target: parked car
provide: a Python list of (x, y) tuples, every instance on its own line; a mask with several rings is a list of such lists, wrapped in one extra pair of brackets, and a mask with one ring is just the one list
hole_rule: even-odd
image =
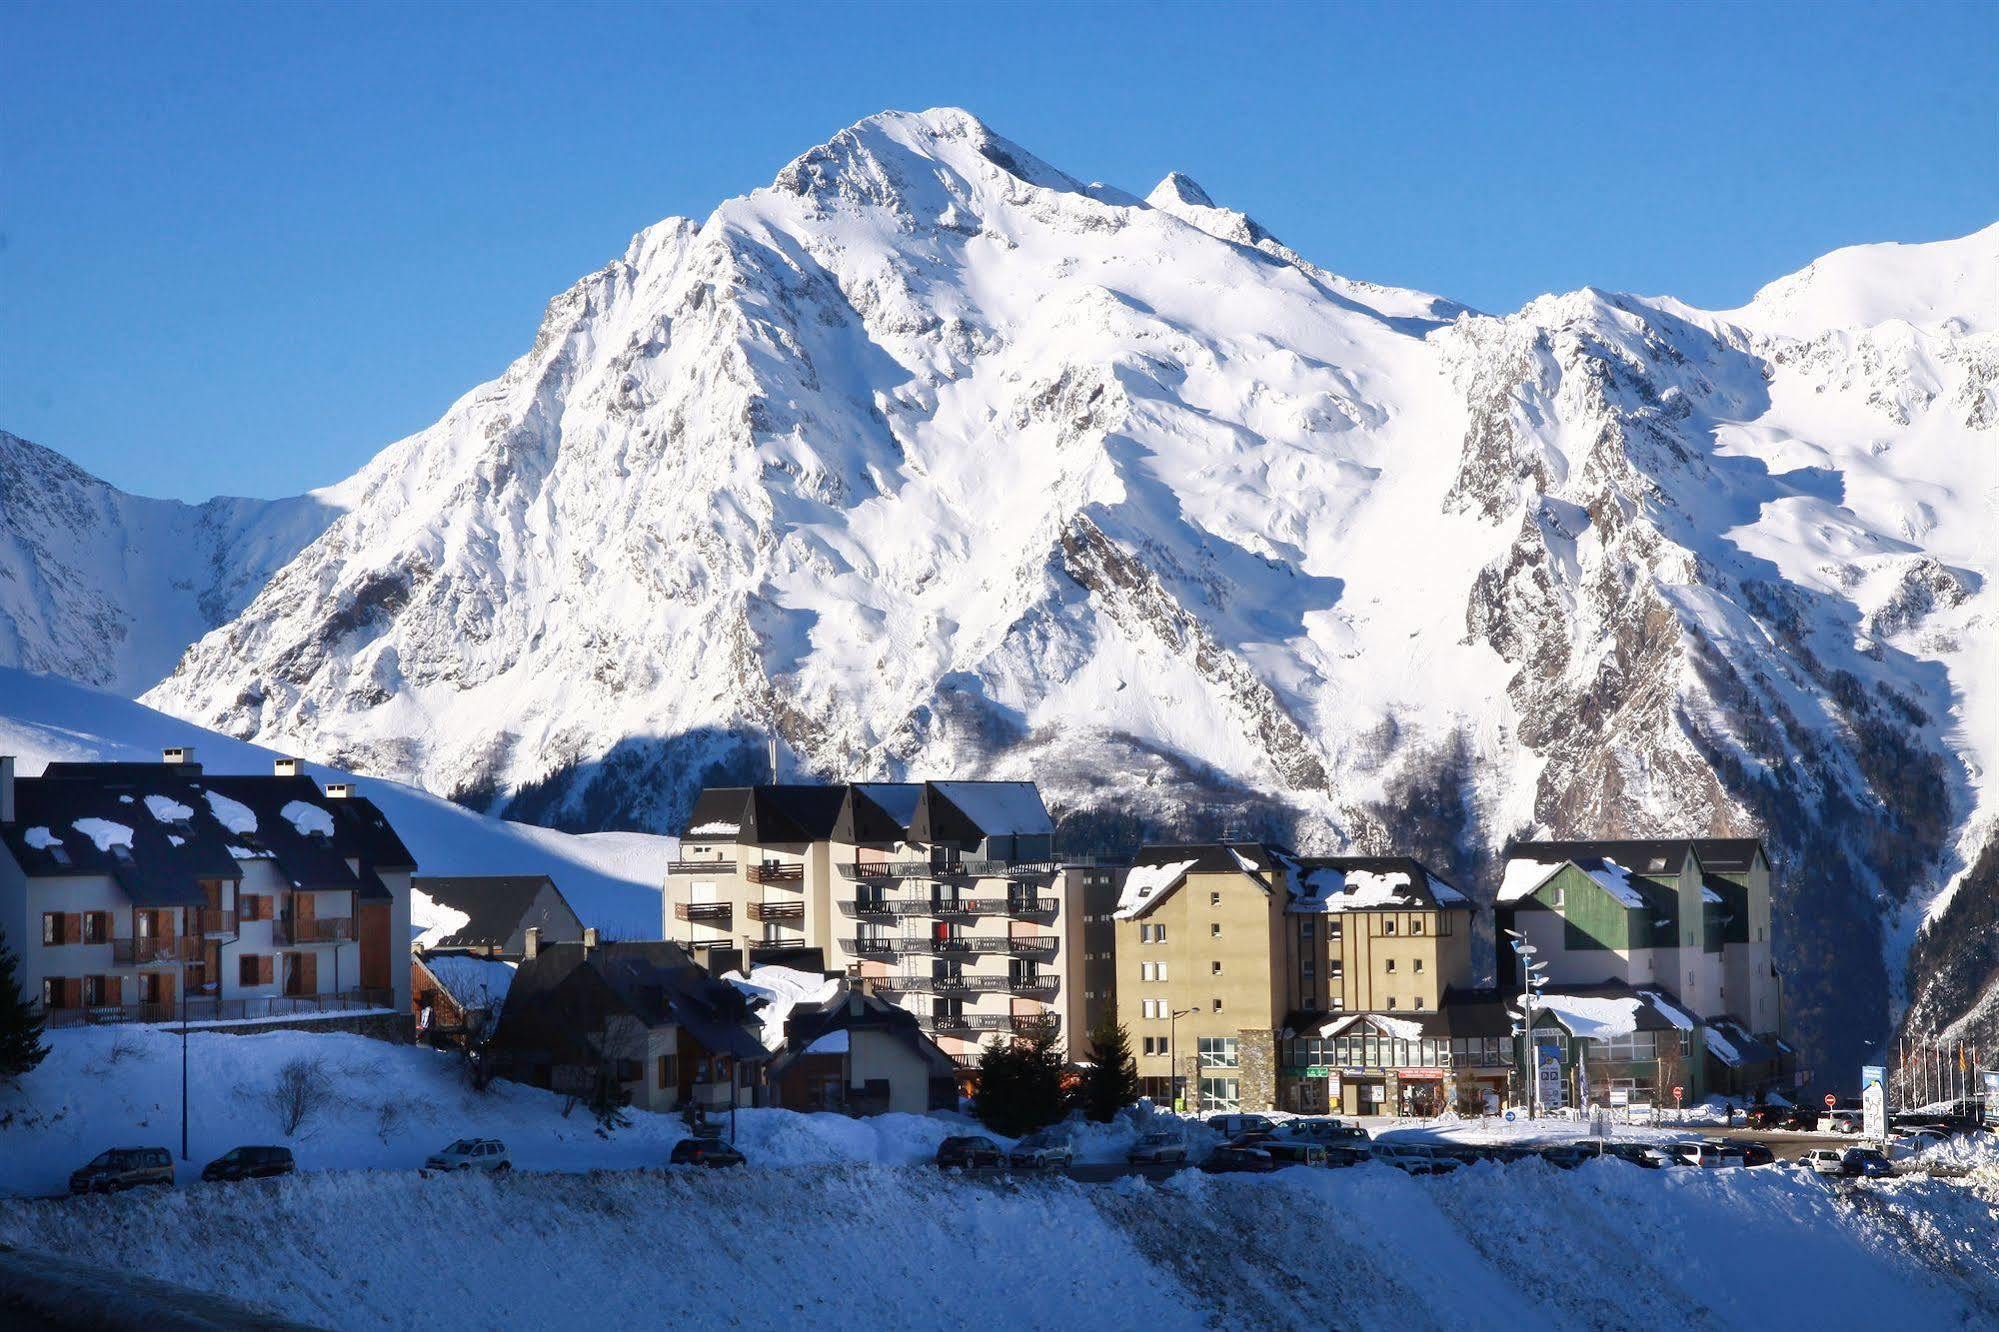
[(1702, 1141), (1673, 1143), (1668, 1150), (1684, 1164), (1700, 1168), (1718, 1168), (1741, 1167), (1746, 1163), (1740, 1152), (1713, 1142)]
[(1775, 1153), (1767, 1146), (1761, 1143), (1746, 1141), (1736, 1141), (1731, 1145), (1743, 1157), (1743, 1166), (1756, 1167), (1773, 1164), (1776, 1160)]
[(1183, 1137), (1178, 1132), (1155, 1130), (1142, 1135), (1127, 1154), (1127, 1164), (1148, 1165), (1185, 1164), (1188, 1158), (1188, 1151)]
[(1543, 1160), (1561, 1169), (1568, 1170), (1574, 1169), (1599, 1154), (1578, 1143), (1552, 1145), (1541, 1149), (1540, 1155)]
[(1329, 1168), (1340, 1168), (1361, 1165), (1373, 1159), (1373, 1151), (1364, 1144), (1328, 1144), (1324, 1146), (1326, 1158), (1325, 1163)]
[(1816, 1125), (1816, 1132), (1852, 1135), (1861, 1134), (1863, 1127), (1863, 1118), (1860, 1111), (1834, 1110), (1820, 1116)]
[(1275, 1133), (1276, 1124), (1264, 1115), (1245, 1113), (1224, 1113), (1207, 1117), (1206, 1124), (1226, 1139), (1234, 1139), (1248, 1133)]
[(154, 1147), (116, 1148), (104, 1151), (70, 1175), (69, 1190), (72, 1194), (117, 1192), (145, 1186), (171, 1187), (176, 1179), (172, 1159), (166, 1149)]
[(1846, 1174), (1866, 1178), (1890, 1177), (1894, 1172), (1892, 1164), (1881, 1152), (1871, 1148), (1851, 1148), (1846, 1150), (1843, 1161)]
[(428, 1158), (424, 1167), (425, 1171), (451, 1172), (473, 1170), (501, 1173), (510, 1172), (512, 1165), (504, 1143), (497, 1139), (469, 1138), (456, 1141)]
[(295, 1172), (294, 1158), (289, 1148), (265, 1146), (239, 1146), (204, 1166), (200, 1176), (204, 1182), (232, 1181), (289, 1175)]
[(1437, 1153), (1425, 1146), (1396, 1144), (1385, 1145), (1377, 1143), (1374, 1152), (1374, 1158), (1412, 1175), (1436, 1175), (1445, 1174), (1460, 1168), (1463, 1163), (1454, 1157)]
[(1845, 1159), (1847, 1149), (1837, 1148), (1816, 1148), (1807, 1152), (1799, 1164), (1819, 1175), (1842, 1176), (1846, 1174)]
[(1793, 1131), (1810, 1132), (1816, 1129), (1820, 1116), (1819, 1112), (1809, 1105), (1792, 1106), (1782, 1118), (1779, 1127)]
[(1357, 1125), (1348, 1124), (1336, 1119), (1303, 1119), (1293, 1121), (1283, 1127), (1285, 1135), (1297, 1139), (1328, 1144), (1369, 1141), (1369, 1135)]
[(940, 1168), (977, 1169), (998, 1169), (1006, 1163), (1007, 1152), (994, 1140), (981, 1136), (957, 1136), (944, 1139), (937, 1149), (935, 1164)]
[(1779, 1129), (1788, 1127), (1796, 1107), (1772, 1104), (1759, 1104), (1748, 1108), (1745, 1112), (1745, 1121), (1749, 1127), (1761, 1130)]
[(718, 1138), (697, 1136), (683, 1139), (676, 1143), (669, 1156), (669, 1165), (696, 1165), (711, 1168), (735, 1167), (745, 1164), (745, 1157), (738, 1149)]
[(1324, 1144), (1290, 1139), (1274, 1139), (1261, 1144), (1261, 1150), (1265, 1151), (1279, 1167), (1298, 1165), (1324, 1168), (1327, 1164), (1327, 1149)]
[(1634, 1142), (1601, 1140), (1596, 1144), (1598, 1156), (1621, 1161), (1647, 1169), (1661, 1169), (1672, 1163), (1668, 1154), (1649, 1144)]
[(1015, 1145), (1008, 1154), (1008, 1167), (1017, 1170), (1067, 1169), (1073, 1161), (1073, 1150), (1066, 1136), (1056, 1131), (1045, 1129), (1028, 1136)]
[(1268, 1173), (1277, 1169), (1277, 1164), (1269, 1152), (1262, 1147), (1227, 1144), (1214, 1149), (1200, 1167), (1206, 1173)]

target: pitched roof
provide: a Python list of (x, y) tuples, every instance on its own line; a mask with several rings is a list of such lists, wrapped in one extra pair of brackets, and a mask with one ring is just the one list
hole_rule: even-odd
[(586, 949), (582, 943), (562, 942), (543, 946), (535, 958), (523, 960), (517, 968), (504, 1013), (500, 1039), (516, 1046), (539, 1044), (569, 1049), (587, 1040), (606, 1017), (623, 1014), (650, 1026), (679, 1025), (710, 1051), (752, 1060), (766, 1057), (747, 1000), (738, 990), (710, 976), (681, 945), (668, 941), (614, 941)]
[(1647, 875), (1677, 876), (1691, 851), (1706, 869), (1735, 873), (1748, 869), (1762, 849), (1757, 838), (1681, 838), (1675, 839), (1526, 840), (1511, 842), (1505, 853), (1507, 859), (1522, 858), (1546, 862), (1583, 859), (1614, 860), (1632, 872)]
[(1448, 909), (1470, 908), (1470, 898), (1411, 857), (1296, 857), (1281, 853), (1276, 858), (1290, 898), (1287, 910), (1297, 914), (1336, 913), (1365, 910)]
[(834, 838), (853, 843), (904, 842), (975, 843), (997, 836), (1052, 836), (1054, 825), (1033, 782), (946, 781), (921, 783), (788, 784), (706, 788), (698, 796), (680, 834), (685, 839), (723, 838), (754, 845), (809, 842)]
[(1121, 884), (1117, 906), (1113, 914), (1119, 919), (1133, 919), (1150, 911), (1177, 889), (1189, 873), (1229, 873), (1245, 875), (1267, 893), (1272, 890), (1272, 871), (1288, 853), (1260, 843), (1221, 843), (1185, 845), (1150, 845), (1141, 847)]
[(40, 777), (16, 779), (16, 821), (0, 828), (0, 839), (30, 877), (110, 875), (136, 905), (156, 907), (202, 905), (201, 880), (242, 878), (241, 860), (266, 859), (294, 888), (354, 891), (364, 898), (390, 896), (375, 869), (406, 868), (411, 857), (377, 808), (367, 801), (329, 799), (310, 776), (209, 774), (195, 764), (62, 762), (48, 765)]
[(955, 1071), (957, 1062), (922, 1030), (915, 1014), (875, 996), (849, 990), (836, 1001), (822, 1007), (793, 1009), (785, 1025), (785, 1049), (770, 1063), (769, 1076), (776, 1076), (792, 1063), (812, 1052), (812, 1047), (830, 1034), (857, 1031), (877, 1031), (892, 1037), (922, 1057), (937, 1072)]
[(953, 842), (974, 843), (994, 837), (1023, 836), (1052, 836), (1055, 828), (1035, 784), (1021, 781), (946, 781), (925, 783), (909, 823), (912, 840), (924, 842)]
[(472, 954), (442, 951), (414, 954), (414, 959), (462, 1011), (483, 1010), (496, 1015), (502, 1010), (516, 973), (516, 963)]
[(435, 948), (505, 946), (518, 930), (533, 927), (541, 928), (543, 944), (580, 938), (581, 926), (565, 899), (561, 900), (562, 911), (534, 907), (544, 888), (553, 889), (560, 900), (560, 891), (548, 875), (499, 875), (491, 876), (415, 876), (411, 886), (436, 903), (464, 915), (467, 919), (447, 936), (435, 940)]

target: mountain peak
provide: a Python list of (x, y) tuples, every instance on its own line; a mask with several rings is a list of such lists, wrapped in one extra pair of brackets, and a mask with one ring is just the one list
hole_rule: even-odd
[(1163, 178), (1147, 197), (1147, 203), (1154, 207), (1169, 209), (1173, 203), (1211, 208), (1215, 206), (1213, 200), (1197, 182), (1181, 172), (1173, 171)]

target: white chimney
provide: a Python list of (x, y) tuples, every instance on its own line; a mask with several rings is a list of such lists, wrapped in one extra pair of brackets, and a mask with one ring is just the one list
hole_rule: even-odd
[(584, 952), (587, 955), (597, 947), (599, 942), (599, 934), (596, 927), (585, 927), (582, 943)]
[(195, 749), (191, 746), (173, 746), (163, 748), (162, 753), (163, 763), (175, 765), (192, 765), (195, 761)]
[(540, 927), (529, 927), (525, 930), (524, 941), (524, 960), (535, 960), (538, 956), (540, 940)]
[(300, 767), (300, 760), (295, 757), (279, 756), (274, 759), (274, 775), (280, 777), (295, 777), (299, 775)]
[(327, 782), (324, 787), (324, 795), (330, 799), (349, 799), (353, 793), (353, 784), (349, 782)]
[(15, 791), (15, 755), (0, 755), (0, 825), (11, 824), (16, 818)]

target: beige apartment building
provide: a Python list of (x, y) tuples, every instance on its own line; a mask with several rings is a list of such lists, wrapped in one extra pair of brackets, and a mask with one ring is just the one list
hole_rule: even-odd
[(719, 949), (748, 958), (768, 950), (820, 948), (827, 964), (916, 1014), (921, 1025), (953, 1057), (969, 1063), (985, 1040), (1015, 1032), (1028, 1020), (1055, 1016), (1066, 1043), (1081, 1035), (1082, 994), (1072, 974), (1082, 923), (1068, 908), (1053, 848), (1053, 822), (1032, 782), (949, 782), (711, 787), (700, 794), (682, 833), (681, 858), (671, 863), (665, 883), (664, 933), (708, 962)]
[[(1131, 1031), (1144, 1090), (1162, 1103), (1176, 1098), (1195, 1110), (1368, 1107), (1383, 1103), (1368, 1085), (1400, 1081), (1388, 1067), (1317, 1070), (1317, 1088), (1290, 1088), (1307, 1075), (1284, 1064), (1294, 1038), (1340, 1024), (1347, 1014), (1437, 1015), (1449, 989), (1469, 989), (1472, 904), (1466, 896), (1411, 858), (1300, 857), (1262, 843), (1143, 847), (1127, 875), (1117, 911), (1117, 985), (1121, 1017)], [(1430, 1076), (1412, 1059), (1413, 1080)]]

